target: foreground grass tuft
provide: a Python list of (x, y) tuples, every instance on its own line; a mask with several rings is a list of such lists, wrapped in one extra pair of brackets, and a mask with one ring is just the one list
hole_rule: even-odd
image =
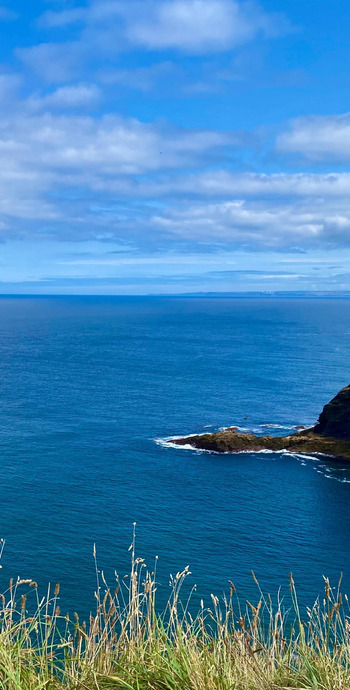
[(112, 690), (264, 690), (300, 689), (345, 690), (350, 688), (350, 621), (347, 597), (342, 600), (340, 585), (334, 591), (326, 578), (324, 598), (314, 604), (304, 617), (300, 615), (294, 581), (290, 575), (290, 587), (293, 610), (286, 615), (280, 602), (273, 608), (270, 597), (264, 598), (257, 582), (260, 600), (255, 604), (248, 602), (242, 613), (232, 582), (227, 597), (221, 602), (213, 595), (210, 608), (202, 606), (196, 617), (190, 617), (188, 602), (180, 602), (181, 588), (189, 573), (187, 568), (171, 579), (171, 595), (164, 613), (158, 614), (156, 607), (156, 574), (148, 571), (142, 559), (136, 558), (134, 538), (131, 547), (131, 570), (127, 581), (118, 582), (113, 593), (97, 569), (96, 613), (86, 622), (81, 622), (76, 614), (73, 620), (62, 617), (59, 608), (59, 586), (41, 600), (35, 581), (27, 580), (11, 582), (9, 588), (0, 598), (0, 687), (9, 690), (61, 690), (65, 689)]

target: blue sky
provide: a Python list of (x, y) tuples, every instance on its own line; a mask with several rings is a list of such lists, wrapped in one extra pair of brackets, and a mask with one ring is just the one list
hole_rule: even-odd
[(350, 3), (345, 0), (296, 0), (288, 4), (279, 0), (116, 0), (45, 0), (15, 1), (0, 7), (0, 156), (0, 293), (149, 294), (213, 291), (300, 290), (350, 290), (350, 105), (349, 46)]

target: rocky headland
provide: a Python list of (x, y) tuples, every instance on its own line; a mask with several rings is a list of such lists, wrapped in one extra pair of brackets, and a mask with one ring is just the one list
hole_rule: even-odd
[(323, 409), (315, 426), (311, 428), (301, 430), (289, 435), (276, 437), (270, 436), (258, 436), (251, 433), (240, 433), (234, 426), (220, 432), (189, 436), (170, 440), (167, 442), (181, 446), (189, 444), (196, 449), (214, 451), (222, 453), (227, 452), (259, 451), (266, 450), (277, 451), (286, 450), (292, 452), (308, 454), (325, 454), (344, 459), (350, 459), (350, 384), (339, 392)]

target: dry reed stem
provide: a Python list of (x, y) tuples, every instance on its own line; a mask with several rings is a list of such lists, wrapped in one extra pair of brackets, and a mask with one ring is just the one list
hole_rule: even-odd
[[(340, 590), (341, 579), (335, 589), (325, 578), (324, 597), (301, 615), (294, 580), (290, 574), (290, 592), (293, 611), (286, 611), (279, 592), (275, 608), (270, 598), (263, 595), (256, 577), (252, 574), (258, 593), (258, 602), (250, 602), (242, 609), (233, 583), (229, 582), (229, 594), (221, 601), (212, 594), (210, 607), (206, 608), (202, 600), (197, 616), (191, 616), (191, 596), (183, 602), (181, 598), (182, 587), (190, 574), (188, 567), (170, 578), (170, 597), (163, 613), (157, 613), (156, 598), (156, 568), (149, 573), (143, 560), (136, 556), (135, 526), (130, 548), (131, 564), (128, 580), (116, 578), (118, 584), (112, 592), (98, 566), (95, 546), (93, 554), (96, 574), (96, 610), (87, 622), (81, 621), (76, 613), (73, 619), (60, 614), (59, 585), (40, 599), (36, 583), (31, 580), (10, 581), (8, 590), (0, 596), (0, 688), (7, 690), (110, 690), (306, 690), (350, 690), (350, 622), (347, 596), (342, 598)], [(4, 548), (0, 541), (0, 556)]]

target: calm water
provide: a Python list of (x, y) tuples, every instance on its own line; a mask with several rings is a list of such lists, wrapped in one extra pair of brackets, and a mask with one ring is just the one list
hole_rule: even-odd
[(293, 571), (303, 601), (310, 603), (322, 588), (322, 573), (336, 579), (344, 571), (344, 587), (350, 594), (350, 465), (280, 454), (214, 455), (158, 446), (154, 439), (234, 424), (259, 429), (261, 424), (313, 424), (323, 404), (350, 380), (350, 300), (122, 298), (0, 298), (0, 356), (1, 378), (0, 415), (1, 462), (0, 503), (0, 535), (7, 539), (1, 582), (12, 576), (32, 577), (42, 583), (61, 581), (63, 608), (89, 609), (94, 587), (92, 548), (97, 543), (100, 563), (110, 580), (116, 567), (122, 575), (127, 572), (133, 520), (138, 522), (138, 551), (150, 565), (158, 554), (161, 598), (167, 594), (169, 574), (189, 564), (201, 595), (225, 591), (228, 577), (236, 583), (244, 599), (255, 596), (249, 570), (254, 569), (265, 590), (275, 593), (280, 584), (287, 590), (289, 570)]

